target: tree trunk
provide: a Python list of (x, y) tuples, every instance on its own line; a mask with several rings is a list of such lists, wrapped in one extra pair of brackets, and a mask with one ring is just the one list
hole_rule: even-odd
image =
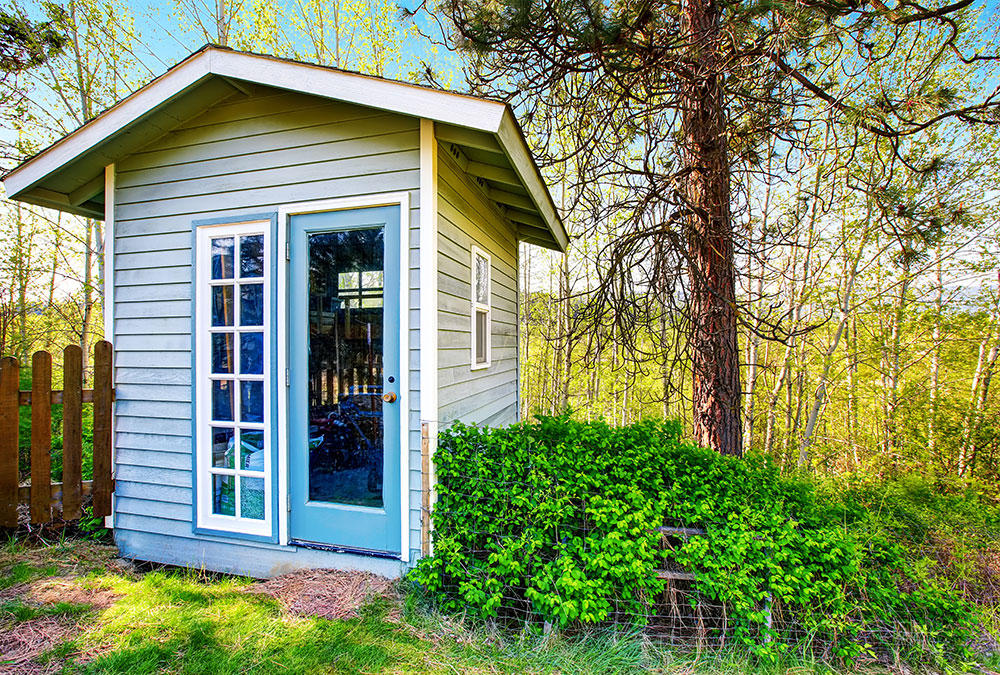
[(682, 149), (685, 168), (684, 194), (689, 212), (687, 223), (690, 288), (690, 345), (692, 357), (692, 417), (695, 442), (724, 454), (742, 456), (742, 436), (733, 237), (730, 209), (730, 182), (726, 112), (718, 52), (721, 10), (714, 0), (683, 0), (681, 7), (682, 31), (689, 43), (691, 77), (682, 84)]
[(15, 212), (18, 250), (15, 259), (17, 286), (18, 344), (17, 355), (21, 364), (26, 363), (30, 349), (28, 333), (28, 287), (31, 275), (31, 264), (33, 243), (25, 225), (21, 203), (17, 202), (15, 206)]
[(559, 305), (563, 323), (560, 338), (563, 345), (563, 365), (560, 398), (560, 410), (564, 411), (569, 408), (571, 377), (572, 353), (574, 348), (570, 313), (570, 287), (568, 253), (564, 253), (560, 265), (560, 290), (561, 296)]
[(844, 288), (839, 310), (840, 318), (832, 339), (824, 355), (823, 366), (820, 377), (820, 381), (815, 391), (813, 403), (808, 415), (799, 450), (799, 468), (803, 468), (808, 458), (808, 449), (811, 444), (816, 423), (826, 399), (831, 370), (835, 354), (846, 331), (853, 312), (853, 292), (863, 251), (868, 239), (865, 235), (858, 247), (858, 253), (853, 259), (844, 284)]
[(940, 385), (941, 330), (943, 310), (943, 278), (941, 245), (936, 247), (936, 271), (934, 308), (934, 324), (932, 334), (928, 426), (928, 436), (927, 440), (929, 461), (935, 462), (938, 447), (937, 443), (938, 427), (938, 401)]

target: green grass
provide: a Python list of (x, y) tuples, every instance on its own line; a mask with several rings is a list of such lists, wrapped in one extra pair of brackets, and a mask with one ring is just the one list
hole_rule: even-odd
[(601, 632), (575, 637), (503, 632), (487, 625), (473, 625), (433, 612), (415, 593), (407, 595), (404, 603), (380, 597), (361, 609), (359, 618), (338, 621), (288, 615), (275, 599), (246, 592), (251, 580), (179, 570), (162, 570), (141, 574), (124, 572), (109, 566), (111, 550), (82, 541), (57, 543), (44, 549), (6, 546), (0, 553), (0, 579), (7, 587), (57, 574), (76, 578), (79, 585), (98, 587), (116, 594), (116, 600), (105, 609), (64, 602), (40, 605), (18, 597), (0, 602), (0, 631), (17, 629), (19, 623), (45, 617), (62, 618), (76, 626), (70, 639), (51, 645), (36, 660), (64, 673), (396, 673), (420, 672), (543, 673), (627, 673), (647, 671), (666, 673), (835, 673), (827, 665), (789, 658), (787, 662), (755, 664), (740, 654), (691, 655), (653, 647), (634, 634)]
[(39, 578), (57, 575), (58, 569), (55, 565), (50, 565), (40, 568), (27, 563), (19, 562), (14, 565), (5, 572), (4, 576), (0, 577), (0, 590), (1, 590)]
[(61, 602), (48, 605), (33, 605), (17, 599), (0, 602), (0, 621), (11, 619), (15, 622), (23, 622), (46, 616), (55, 616), (70, 617), (83, 615), (89, 613), (92, 609), (90, 605), (81, 603)]

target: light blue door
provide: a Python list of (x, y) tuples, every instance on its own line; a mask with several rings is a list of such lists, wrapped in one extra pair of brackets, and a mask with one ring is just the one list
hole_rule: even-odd
[(346, 550), (399, 553), (401, 544), (399, 368), (400, 208), (396, 206), (293, 215), (289, 224), (289, 414), (290, 538), (297, 542), (323, 545)]

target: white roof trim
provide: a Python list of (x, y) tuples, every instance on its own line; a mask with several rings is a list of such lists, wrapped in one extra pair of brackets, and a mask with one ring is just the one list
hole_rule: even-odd
[(64, 137), (48, 148), (18, 166), (4, 177), (4, 183), (8, 196), (12, 197), (33, 186), (52, 173), (110, 137), (115, 133), (179, 94), (210, 74), (207, 54), (203, 53), (190, 58), (174, 69), (161, 76), (80, 128)]
[(505, 104), (464, 95), (313, 65), (208, 46), (195, 53), (167, 72), (86, 124), (12, 170), (3, 179), (8, 197), (14, 198), (37, 185), (47, 177), (107, 140), (123, 129), (211, 75), (248, 81), (459, 126), (496, 135), (502, 147), (561, 248), (565, 249), (567, 238), (552, 201), (512, 113)]
[(506, 107), (500, 103), (389, 80), (336, 70), (332, 68), (251, 55), (226, 50), (208, 49), (207, 54), (211, 60), (210, 72), (277, 88), (292, 89), (306, 93), (356, 104), (496, 133)]

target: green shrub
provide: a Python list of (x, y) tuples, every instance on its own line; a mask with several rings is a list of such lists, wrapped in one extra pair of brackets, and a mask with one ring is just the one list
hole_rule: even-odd
[[(888, 530), (870, 527), (871, 515), (861, 500), (818, 489), (808, 480), (783, 477), (767, 459), (726, 457), (683, 441), (678, 423), (646, 421), (616, 429), (602, 422), (580, 423), (561, 415), (499, 429), (481, 429), (457, 424), (441, 434), (435, 461), (438, 484), (433, 520), (434, 555), (420, 562), (413, 576), (446, 610), (491, 618), (545, 621), (561, 626), (601, 623), (627, 616), (639, 624), (654, 612), (664, 584), (655, 574), (667, 557), (695, 573), (700, 594), (725, 606), (729, 638), (767, 658), (787, 648), (795, 636), (810, 635), (823, 651), (848, 660), (862, 652), (900, 650), (916, 644), (941, 654), (963, 654), (972, 630), (972, 607), (929, 574), (927, 561), (902, 545)], [(664, 551), (654, 528), (663, 524), (705, 528), (707, 534), (690, 538), (670, 552)]]

